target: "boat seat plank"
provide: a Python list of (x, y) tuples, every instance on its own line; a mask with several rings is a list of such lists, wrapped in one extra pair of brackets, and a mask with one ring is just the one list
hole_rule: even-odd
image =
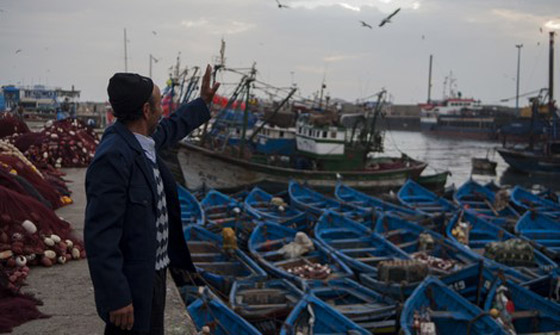
[(465, 313), (457, 311), (430, 311), (429, 313), (432, 318), (437, 319), (451, 319), (458, 320), (469, 321), (474, 318), (470, 316)]

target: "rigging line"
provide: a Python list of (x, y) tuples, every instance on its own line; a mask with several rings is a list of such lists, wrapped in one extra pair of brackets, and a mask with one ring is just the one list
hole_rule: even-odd
[[(542, 58), (543, 51), (545, 50), (544, 46), (543, 48), (539, 48), (539, 52), (533, 64), (533, 67), (531, 71), (527, 81), (530, 83), (532, 79), (535, 72), (536, 67), (539, 62)], [(546, 43), (543, 43), (543, 45), (546, 45)]]

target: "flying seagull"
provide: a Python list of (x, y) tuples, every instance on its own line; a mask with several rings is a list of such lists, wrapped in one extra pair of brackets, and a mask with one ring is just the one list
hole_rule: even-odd
[(17, 49), (15, 52), (15, 54), (17, 54), (21, 52), (23, 50), (21, 49)]
[(365, 22), (360, 20), (359, 22), (361, 23), (363, 27), (366, 27), (372, 29), (372, 26)]
[(281, 4), (279, 1), (280, 0), (276, 0), (277, 5), (278, 3), (278, 8), (290, 8), (289, 6)]
[(397, 14), (400, 10), (402, 8), (399, 8), (396, 10), (391, 14), (382, 20), (378, 27), (380, 27), (384, 26), (386, 23), (390, 23), (391, 18)]

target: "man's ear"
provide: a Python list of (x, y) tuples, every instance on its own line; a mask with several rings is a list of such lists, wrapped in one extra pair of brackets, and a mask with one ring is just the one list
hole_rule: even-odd
[(147, 102), (143, 105), (142, 110), (142, 114), (144, 119), (149, 119), (151, 113), (151, 109), (149, 103)]

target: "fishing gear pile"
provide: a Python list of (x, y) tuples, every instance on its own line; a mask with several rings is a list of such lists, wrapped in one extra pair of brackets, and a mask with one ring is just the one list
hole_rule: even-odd
[(41, 132), (15, 133), (7, 139), (14, 145), (37, 166), (43, 168), (50, 166), (57, 168), (68, 167), (87, 167), (94, 155), (96, 147), (99, 142), (99, 137), (95, 132), (82, 121), (75, 119), (67, 119), (58, 121), (49, 121)]
[(19, 134), (30, 133), (30, 130), (26, 123), (19, 117), (10, 113), (0, 113), (0, 139), (15, 134)]

